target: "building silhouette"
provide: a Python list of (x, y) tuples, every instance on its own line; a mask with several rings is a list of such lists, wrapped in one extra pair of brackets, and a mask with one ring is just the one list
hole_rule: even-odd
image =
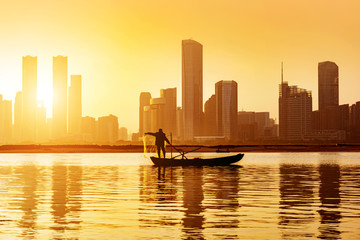
[(183, 136), (185, 141), (192, 141), (194, 137), (201, 135), (201, 123), (203, 103), (203, 48), (201, 44), (193, 40), (183, 40), (182, 43), (182, 105), (183, 115), (184, 131)]
[(216, 124), (219, 137), (220, 136), (224, 136), (226, 140), (237, 140), (237, 124), (238, 112), (237, 114), (238, 104), (237, 83), (234, 81), (220, 81), (215, 84), (216, 108)]
[(103, 144), (115, 144), (118, 139), (118, 129), (119, 131), (118, 118), (115, 116), (110, 114), (109, 116), (105, 116), (101, 117), (98, 118), (98, 137), (97, 142)]
[[(151, 95), (149, 92), (141, 92), (140, 95), (139, 114), (139, 133), (141, 137), (145, 132), (146, 132), (150, 130), (149, 124), (149, 120), (148, 118), (146, 122), (147, 124), (146, 131), (144, 131), (144, 114), (145, 110), (144, 107), (148, 107), (146, 110), (148, 115), (150, 115), (150, 108), (149, 110)], [(149, 116), (148, 117), (149, 119)]]
[(216, 119), (216, 97), (214, 93), (205, 103), (204, 108), (204, 135), (209, 136), (217, 136)]
[(68, 120), (68, 133), (71, 135), (79, 136), (81, 133), (81, 129), (82, 107), (82, 98), (81, 85), (82, 87), (81, 80), (81, 75), (71, 75), (71, 84), (69, 88)]
[(339, 114), (338, 110), (339, 104), (339, 79), (338, 66), (333, 62), (327, 61), (325, 62), (320, 62), (318, 65), (318, 89), (319, 111), (319, 117), (320, 122), (319, 124), (320, 130), (339, 130)]
[(311, 124), (312, 102), (312, 96), (311, 92), (304, 89), (299, 88), (296, 86), (288, 86), (288, 82), (283, 82), (280, 84), (279, 105), (279, 134), (281, 140), (292, 141), (302, 141), (308, 139), (311, 132)]
[(23, 56), (22, 59), (22, 121), (21, 125), (22, 133), (22, 142), (31, 143), (35, 143), (36, 129), (36, 121), (37, 99), (37, 57), (27, 56)]
[(157, 132), (158, 130), (159, 129), (164, 127), (165, 123), (165, 118), (167, 115), (165, 111), (166, 103), (166, 99), (164, 98), (152, 98), (150, 101), (150, 131), (153, 132)]
[(165, 114), (162, 127), (163, 131), (169, 135), (171, 134), (174, 136), (178, 135), (177, 134), (176, 129), (176, 123), (177, 97), (177, 89), (175, 88), (169, 88), (165, 89), (161, 89), (160, 92), (160, 96), (165, 99)]
[(0, 143), (7, 144), (12, 143), (12, 133), (13, 129), (12, 118), (12, 101), (10, 100), (3, 100), (3, 96), (1, 94), (0, 96)]
[(57, 56), (53, 58), (53, 108), (52, 131), (52, 135), (53, 139), (57, 140), (62, 139), (67, 136), (67, 88), (68, 82), (67, 78), (68, 74), (68, 58), (65, 56)]
[(97, 136), (97, 123), (95, 118), (94, 117), (86, 116), (81, 118), (81, 133), (83, 138), (83, 142), (86, 143), (95, 143)]
[(19, 90), (16, 94), (14, 104), (14, 139), (15, 143), (21, 143), (22, 141), (22, 100), (22, 92), (20, 91)]

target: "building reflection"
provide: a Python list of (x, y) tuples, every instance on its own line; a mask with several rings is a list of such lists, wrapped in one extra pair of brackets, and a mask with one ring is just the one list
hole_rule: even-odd
[(183, 231), (185, 235), (184, 239), (204, 239), (202, 232), (204, 222), (203, 209), (202, 202), (204, 198), (203, 187), (203, 167), (187, 167), (183, 169), (183, 205), (184, 209), (183, 226)]
[(22, 230), (21, 236), (27, 239), (36, 239), (37, 231), (36, 223), (37, 219), (37, 213), (36, 213), (38, 202), (38, 195), (36, 194), (37, 190), (39, 174), (39, 168), (34, 165), (26, 165), (15, 169), (15, 173), (19, 176), (20, 185), (23, 185), (23, 190), (20, 204), (20, 208), (23, 213), (23, 215), (19, 222), (19, 226)]
[(82, 187), (82, 170), (81, 166), (73, 166), (57, 165), (55, 164), (52, 168), (52, 192), (53, 190), (52, 204), (51, 209), (52, 207), (53, 220), (54, 224), (51, 229), (55, 230), (54, 235), (54, 239), (62, 239), (65, 235), (67, 230), (79, 230), (81, 221), (80, 218), (81, 205)]
[(335, 164), (321, 164), (318, 169), (320, 178), (319, 197), (321, 204), (318, 211), (321, 219), (319, 229), (320, 234), (317, 238), (324, 239), (341, 239), (339, 228), (340, 221), (342, 217), (339, 209), (340, 203), (340, 169), (339, 165)]
[[(178, 183), (180, 174), (179, 172), (180, 168), (167, 168), (148, 166), (139, 166), (140, 185), (139, 189), (140, 201), (144, 204), (139, 209), (139, 220), (141, 223), (141, 227), (149, 227), (161, 225), (164, 226), (170, 226), (178, 224), (176, 217), (170, 211), (178, 210), (179, 209), (174, 209), (172, 204), (178, 200)], [(156, 211), (152, 210), (156, 209)]]
[(282, 238), (287, 239), (308, 238), (315, 237), (313, 232), (310, 228), (311, 224), (313, 224), (315, 220), (315, 213), (312, 207), (315, 203), (314, 192), (314, 185), (317, 180), (316, 178), (316, 172), (312, 165), (302, 165), (280, 164), (280, 206), (278, 227), (281, 230)]
[[(206, 224), (213, 228), (233, 228), (235, 229), (239, 227), (239, 206), (240, 208), (239, 199), (239, 183), (240, 179), (238, 166), (226, 166), (228, 167), (209, 168), (205, 168), (204, 179), (208, 187), (204, 187), (204, 193), (206, 197), (206, 201), (202, 204), (206, 207), (206, 211), (210, 213), (214, 212), (211, 217), (206, 222)], [(224, 236), (225, 238), (232, 239), (236, 239), (240, 237), (235, 233)]]

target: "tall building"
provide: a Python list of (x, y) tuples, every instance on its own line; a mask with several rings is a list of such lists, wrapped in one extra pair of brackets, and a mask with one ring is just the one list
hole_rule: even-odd
[(173, 136), (177, 136), (176, 129), (176, 120), (177, 100), (177, 89), (175, 88), (169, 88), (167, 89), (161, 89), (160, 92), (160, 96), (165, 99), (165, 112), (163, 130), (168, 136), (170, 136), (170, 132)]
[(52, 131), (52, 136), (55, 140), (60, 139), (65, 137), (67, 133), (67, 92), (68, 78), (67, 80), (68, 72), (68, 58), (65, 56), (57, 56), (53, 58), (53, 108)]
[(82, 106), (82, 93), (81, 88), (82, 84), (81, 83), (81, 75), (71, 75), (71, 81), (69, 89), (69, 95), (68, 116), (68, 130), (69, 134), (76, 135), (80, 135), (81, 131)]
[(213, 95), (205, 102), (204, 109), (204, 127), (205, 129), (204, 134), (207, 136), (215, 136), (219, 133), (217, 133), (216, 122), (216, 97), (217, 96)]
[[(151, 94), (148, 92), (142, 92), (140, 95), (139, 113), (139, 133), (141, 137), (143, 134), (143, 133), (148, 131), (150, 129), (148, 129), (145, 131), (144, 131), (144, 111), (145, 111), (144, 107), (146, 107), (150, 106), (150, 104)], [(149, 110), (148, 108), (147, 110)]]
[(319, 124), (320, 130), (338, 130), (340, 126), (339, 119), (339, 81), (338, 66), (333, 62), (327, 61), (325, 62), (320, 62), (318, 65), (318, 80), (319, 118)]
[(234, 81), (220, 81), (215, 84), (216, 108), (216, 124), (219, 137), (220, 136), (224, 136), (226, 140), (237, 140), (237, 132), (238, 104), (237, 83)]
[(203, 48), (201, 44), (193, 40), (183, 40), (182, 43), (182, 105), (183, 115), (184, 133), (184, 137), (183, 135), (185, 141), (192, 141), (194, 137), (201, 135), (201, 127), (203, 100)]
[(22, 141), (22, 103), (22, 92), (20, 91), (19, 90), (16, 94), (14, 105), (14, 137), (15, 143), (21, 143)]
[(34, 143), (36, 135), (36, 121), (37, 99), (37, 57), (27, 56), (22, 57), (22, 124), (21, 122), (22, 130), (22, 142), (29, 143)]
[(311, 132), (312, 99), (311, 91), (299, 88), (296, 86), (288, 86), (288, 82), (282, 82), (280, 86), (279, 103), (279, 132), (281, 140), (292, 141), (299, 141), (306, 140)]
[(151, 121), (151, 132), (156, 132), (161, 128), (163, 128), (165, 121), (166, 114), (165, 110), (166, 102), (165, 98), (152, 98), (150, 101)]
[(318, 65), (318, 89), (319, 93), (318, 97), (319, 105), (319, 110), (322, 111), (330, 107), (335, 107), (339, 106), (339, 79), (338, 66), (333, 62), (327, 61), (325, 62), (320, 62)]

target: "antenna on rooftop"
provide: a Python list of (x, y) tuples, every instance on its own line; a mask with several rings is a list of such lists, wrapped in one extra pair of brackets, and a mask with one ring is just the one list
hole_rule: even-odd
[(283, 62), (281, 62), (281, 84), (283, 84)]

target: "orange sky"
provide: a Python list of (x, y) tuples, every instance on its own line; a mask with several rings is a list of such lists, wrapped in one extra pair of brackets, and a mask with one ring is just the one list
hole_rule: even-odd
[(280, 81), (281, 60), (284, 62), (284, 78), (292, 85), (296, 85), (313, 91), (313, 108), (317, 110), (317, 62), (329, 60), (335, 62), (339, 65), (340, 79), (340, 103), (353, 103), (360, 100), (360, 4), (359, 0), (337, 1), (333, 0), (301, 1), (277, 0), (256, 0), (252, 1), (232, 0), (186, 0), (176, 1), (154, 0), (150, 1), (92, 0), (64, 0), (60, 1), (38, 0), (29, 1), (25, 0), (7, 1), (2, 0), (0, 10), (0, 93), (7, 99), (13, 99), (17, 91), (21, 90), (21, 60), (24, 55), (38, 56), (38, 78), (39, 98), (45, 100), (46, 106), (50, 107), (51, 103), (48, 99), (52, 84), (52, 56), (67, 55), (69, 60), (69, 74), (81, 74), (83, 79), (83, 114), (96, 117), (112, 113), (118, 116), (120, 126), (127, 126), (132, 133), (138, 130), (138, 102), (140, 91), (150, 91), (153, 97), (159, 97), (160, 88), (178, 87), (178, 105), (181, 106), (181, 40), (191, 38), (203, 44), (204, 58), (204, 102), (214, 93), (214, 83), (220, 80), (234, 80), (238, 82), (239, 110), (254, 111), (270, 111), (272, 117), (278, 118), (278, 85)]

